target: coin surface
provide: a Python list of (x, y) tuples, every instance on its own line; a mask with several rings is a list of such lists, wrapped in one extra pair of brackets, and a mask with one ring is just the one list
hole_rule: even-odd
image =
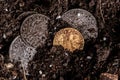
[(73, 27), (79, 30), (82, 34), (85, 40), (89, 39), (88, 40), (91, 38), (96, 38), (98, 34), (97, 22), (96, 21), (95, 17), (89, 12), (85, 10), (81, 9), (72, 9), (68, 11), (63, 14), (62, 17), (63, 21), (65, 21)]
[(32, 59), (36, 52), (35, 48), (32, 47), (27, 45), (21, 40), (20, 36), (17, 36), (13, 41), (10, 46), (9, 51), (9, 57), (11, 61), (12, 62), (16, 63), (17, 62), (21, 62), (25, 69), (27, 69), (28, 63), (31, 59), (32, 61)]
[(21, 26), (20, 32), (21, 34), (21, 36), (24, 42), (35, 48), (40, 47), (42, 47), (46, 42), (48, 35), (48, 31), (47, 27), (48, 29), (48, 24), (49, 18), (47, 16), (40, 14), (35, 14), (28, 16), (23, 22)]
[(82, 50), (84, 46), (84, 39), (80, 32), (77, 30), (73, 28), (66, 28), (62, 29), (56, 33), (56, 34), (53, 41), (53, 45), (60, 45), (64, 47), (64, 49), (67, 49), (71, 51), (72, 52), (77, 49), (80, 50)]

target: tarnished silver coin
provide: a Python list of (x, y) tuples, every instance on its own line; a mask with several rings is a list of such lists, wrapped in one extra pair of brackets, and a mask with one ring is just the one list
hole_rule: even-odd
[(40, 47), (42, 47), (45, 43), (48, 36), (48, 22), (49, 18), (47, 16), (40, 14), (34, 14), (29, 16), (23, 21), (23, 22), (21, 26), (20, 32), (21, 34), (21, 36), (24, 42), (25, 42), (31, 46), (35, 48)]
[(62, 19), (72, 26), (73, 27), (79, 30), (82, 34), (85, 40), (87, 39), (88, 40), (91, 38), (96, 38), (98, 34), (97, 22), (96, 21), (95, 17), (89, 12), (85, 10), (81, 9), (72, 9), (66, 12), (62, 15)]
[(32, 61), (32, 59), (36, 52), (35, 48), (32, 47), (27, 45), (21, 40), (20, 36), (17, 36), (13, 41), (10, 46), (9, 51), (9, 57), (11, 61), (12, 62), (16, 63), (17, 62), (21, 62), (21, 66), (22, 64), (26, 71), (27, 69), (28, 63), (31, 59)]

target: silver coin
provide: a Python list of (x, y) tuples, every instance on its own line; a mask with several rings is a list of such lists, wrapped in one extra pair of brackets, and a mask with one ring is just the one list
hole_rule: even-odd
[(36, 50), (32, 47), (27, 45), (21, 40), (20, 36), (17, 36), (13, 41), (10, 46), (9, 51), (9, 57), (11, 61), (12, 62), (16, 63), (17, 62), (21, 62), (21, 66), (22, 64), (24, 68), (27, 69), (28, 63), (31, 59), (32, 61), (34, 54), (35, 56)]
[(24, 42), (25, 42), (31, 46), (35, 48), (40, 47), (42, 47), (45, 43), (47, 39), (48, 35), (48, 22), (49, 18), (47, 16), (40, 14), (35, 14), (28, 16), (23, 22), (21, 26), (20, 32), (21, 34), (21, 36)]
[(79, 30), (82, 34), (85, 40), (88, 39), (92, 38), (96, 38), (98, 34), (97, 22), (96, 21), (95, 17), (89, 12), (85, 10), (81, 9), (72, 9), (68, 11), (63, 14), (62, 17), (63, 21), (65, 21), (73, 27)]

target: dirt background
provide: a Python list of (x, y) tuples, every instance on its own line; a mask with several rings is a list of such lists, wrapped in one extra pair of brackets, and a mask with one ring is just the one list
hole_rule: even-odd
[[(119, 64), (120, 52), (120, 1), (118, 0), (0, 0), (0, 80), (26, 80), (25, 77), (24, 72), (18, 65), (19, 63), (14, 64), (13, 62), (14, 67), (10, 69), (8, 69), (4, 66), (9, 63), (10, 63), (9, 58), (9, 47), (11, 43), (16, 36), (20, 34), (19, 31), (22, 20), (18, 21), (16, 19), (21, 13), (29, 11), (33, 11), (34, 12), (43, 14), (49, 17), (50, 17), (51, 21), (50, 20), (48, 31), (49, 29), (49, 39), (47, 40), (47, 44), (42, 48), (37, 48), (37, 53), (32, 61), (29, 62), (29, 75), (26, 75), (27, 79), (28, 80), (99, 80), (100, 78), (100, 74), (106, 72), (113, 74), (120, 74)], [(85, 43), (85, 46), (83, 51), (77, 51), (77, 50), (72, 53), (66, 50), (65, 50), (60, 46), (52, 46), (52, 43), (55, 32), (56, 32), (61, 29), (68, 26), (68, 24), (63, 21), (56, 19), (56, 17), (71, 9), (75, 9), (73, 8), (79, 8), (84, 9), (92, 13), (95, 17), (97, 21), (97, 25), (99, 30), (97, 39), (94, 39), (89, 41)], [(40, 74), (40, 71), (42, 71), (42, 74)]]

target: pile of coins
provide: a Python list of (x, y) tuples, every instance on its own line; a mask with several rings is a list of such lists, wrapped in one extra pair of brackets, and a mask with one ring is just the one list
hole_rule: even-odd
[(76, 50), (76, 49), (81, 50), (83, 50), (84, 45), (85, 41), (86, 41), (86, 42), (91, 40), (92, 39), (96, 39), (98, 35), (98, 31), (97, 22), (94, 16), (89, 12), (85, 10), (81, 9), (72, 9), (66, 12), (61, 16), (62, 20), (66, 22), (70, 25), (72, 26), (69, 28), (62, 29), (56, 33), (55, 37), (54, 38), (53, 45), (60, 45), (72, 52)]
[(20, 27), (20, 35), (17, 36), (13, 41), (10, 46), (9, 51), (9, 55), (11, 62), (17, 63), (15, 62), (21, 62), (21, 67), (23, 67), (27, 73), (27, 69), (28, 63), (31, 59), (32, 61), (32, 59), (36, 52), (36, 48), (39, 47), (40, 47), (44, 46), (48, 35), (48, 31), (47, 28), (48, 30), (47, 26), (49, 18), (47, 16), (40, 14), (38, 14), (30, 12), (24, 12), (26, 13), (22, 13), (19, 17), (18, 15), (17, 21), (18, 19), (19, 21), (25, 18), (25, 19), (22, 23)]
[[(35, 55), (36, 51), (35, 49), (38, 47), (43, 47), (46, 43), (46, 41), (48, 37), (48, 23), (50, 19), (47, 16), (33, 12), (24, 12), (26, 13), (22, 13), (17, 19), (18, 21), (22, 21), (24, 19), (20, 27), (20, 35), (15, 38), (11, 44), (9, 51), (9, 56), (11, 61), (14, 62), (20, 61), (24, 66), (25, 70), (27, 70), (27, 66), (29, 61), (32, 60), (33, 56)], [(89, 40), (91, 38), (96, 38), (98, 34), (98, 30), (96, 20), (93, 15), (89, 12), (85, 10), (81, 9), (72, 9), (66, 12), (61, 16), (62, 20), (66, 22), (70, 25), (73, 27), (71, 27), (62, 29), (56, 33), (56, 34), (53, 41), (53, 45), (60, 45), (64, 47), (64, 49), (67, 49), (72, 52), (76, 50), (76, 49), (81, 50), (83, 50), (84, 46), (85, 40)]]

